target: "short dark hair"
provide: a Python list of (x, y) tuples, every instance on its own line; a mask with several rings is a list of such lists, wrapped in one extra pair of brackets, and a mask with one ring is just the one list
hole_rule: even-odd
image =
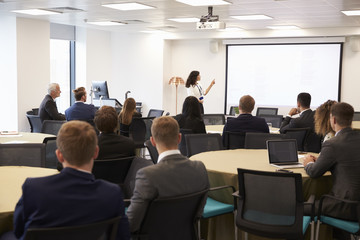
[(301, 93), (299, 93), (297, 97), (297, 101), (300, 105), (302, 107), (306, 108), (310, 108), (311, 100), (311, 95), (309, 93), (303, 92)]
[(251, 113), (253, 110), (255, 105), (255, 101), (254, 98), (249, 95), (245, 95), (241, 97), (239, 101), (239, 106), (242, 111), (245, 112)]
[(344, 102), (340, 102), (335, 104), (331, 107), (331, 115), (335, 117), (337, 124), (342, 127), (349, 127), (351, 126), (354, 114), (354, 108), (349, 104)]
[(189, 75), (186, 82), (186, 88), (188, 88), (196, 83), (198, 75), (200, 74), (199, 71), (192, 71)]
[(94, 122), (97, 128), (100, 132), (109, 133), (113, 133), (116, 128), (117, 128), (118, 124), (118, 119), (116, 111), (114, 107), (108, 106), (102, 106), (95, 114)]
[(86, 94), (85, 89), (84, 87), (80, 87), (78, 88), (73, 90), (74, 96), (76, 100), (76, 101), (80, 101), (83, 95), (84, 96)]

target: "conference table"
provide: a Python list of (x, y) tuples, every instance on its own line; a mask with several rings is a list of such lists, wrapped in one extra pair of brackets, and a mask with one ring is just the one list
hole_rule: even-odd
[(44, 138), (49, 137), (55, 137), (55, 135), (49, 134), (40, 133), (22, 132), (17, 133), (19, 134), (9, 135), (0, 135), (0, 144), (4, 144), (4, 143), (8, 144), (23, 143), (43, 143)]
[(12, 230), (13, 226), (13, 215), (16, 204), (21, 196), (22, 194), (22, 185), (27, 177), (40, 177), (52, 175), (58, 173), (57, 169), (41, 168), (35, 167), (13, 166), (0, 166), (0, 230), (0, 236), (5, 232)]
[[(211, 188), (212, 187), (230, 185), (238, 189), (237, 168), (241, 168), (264, 171), (274, 172), (277, 168), (269, 164), (268, 159), (267, 150), (263, 149), (237, 149), (235, 150), (226, 150), (205, 152), (194, 155), (189, 159), (203, 162), (207, 170)], [(328, 193), (332, 185), (332, 180), (330, 172), (319, 178), (313, 179), (308, 176), (303, 168), (292, 168), (291, 171), (302, 174), (303, 186), (303, 192), (305, 201), (312, 193), (318, 200), (322, 194)], [(228, 214), (216, 217), (208, 221), (208, 239), (220, 239), (224, 240), (230, 239), (234, 239), (234, 225), (233, 216)], [(228, 191), (210, 192), (209, 195), (219, 201), (233, 204), (233, 198), (231, 195), (231, 190)], [(320, 234), (321, 239), (328, 239), (331, 230), (323, 224)], [(249, 239), (265, 239), (255, 236), (249, 235)], [(239, 234), (239, 239), (241, 239), (242, 234)]]

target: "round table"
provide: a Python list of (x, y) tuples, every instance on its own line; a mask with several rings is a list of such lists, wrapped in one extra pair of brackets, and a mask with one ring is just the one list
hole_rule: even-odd
[(13, 166), (1, 166), (0, 169), (0, 231), (0, 235), (3, 233), (12, 229), (12, 219), (14, 210), (16, 205), (22, 194), (22, 185), (27, 177), (40, 177), (52, 175), (58, 173), (57, 169), (41, 168), (35, 167)]
[(0, 144), (5, 143), (9, 144), (16, 143), (43, 143), (44, 138), (49, 137), (56, 137), (55, 135), (49, 134), (39, 133), (23, 132), (19, 132), (19, 134), (13, 135), (0, 135)]

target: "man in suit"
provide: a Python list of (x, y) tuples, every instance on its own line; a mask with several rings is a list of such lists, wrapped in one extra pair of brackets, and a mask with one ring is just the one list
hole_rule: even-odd
[[(351, 105), (341, 102), (343, 103), (337, 103), (331, 107), (330, 116), (330, 121), (332, 129), (336, 132), (334, 137), (324, 143), (319, 158), (309, 155), (304, 158), (304, 167), (306, 172), (310, 177), (315, 178), (322, 176), (327, 171), (331, 171), (333, 182), (332, 189), (329, 194), (339, 198), (358, 201), (360, 200), (360, 147), (360, 132), (354, 131), (351, 127), (354, 111), (353, 107)], [(357, 216), (355, 208), (351, 208), (349, 205), (340, 203), (334, 200), (327, 199), (323, 205), (323, 212), (327, 215), (348, 220), (352, 220), (357, 221)]]
[[(209, 188), (209, 183), (206, 169), (203, 163), (198, 161), (192, 161), (180, 154), (178, 148), (181, 138), (177, 121), (171, 117), (164, 116), (155, 119), (152, 125), (151, 131), (152, 133), (151, 142), (157, 149), (159, 154), (158, 163), (155, 165), (143, 168), (138, 171), (136, 175), (135, 186), (134, 192), (127, 213), (129, 219), (131, 232), (138, 230), (144, 217), (150, 201), (156, 198), (163, 197), (171, 197), (198, 192)], [(206, 205), (204, 201), (202, 206)]]
[(258, 132), (269, 133), (269, 128), (265, 120), (265, 119), (254, 116), (250, 113), (253, 111), (255, 104), (255, 100), (249, 95), (245, 95), (240, 98), (239, 105), (239, 111), (240, 115), (236, 118), (232, 118), (228, 119), (223, 129), (223, 143), (225, 144), (224, 136), (226, 131), (231, 132)]
[(59, 161), (63, 164), (64, 168), (60, 173), (52, 176), (37, 178), (27, 178), (22, 187), (23, 192), (22, 196), (16, 206), (14, 216), (14, 232), (17, 238), (24, 239), (27, 228), (39, 228), (69, 226), (88, 224), (102, 221), (122, 215), (119, 225), (119, 229), (117, 239), (130, 239), (129, 224), (125, 212), (122, 192), (119, 186), (102, 180), (96, 180), (91, 172), (93, 165), (93, 161), (98, 155), (97, 137), (93, 127), (88, 123), (81, 121), (72, 121), (62, 125), (57, 138), (57, 147), (56, 154)]
[[(297, 108), (292, 108), (282, 123), (280, 129), (280, 133), (285, 133), (287, 129), (294, 128), (311, 128), (306, 139), (304, 149), (309, 152), (320, 152), (321, 144), (321, 138), (315, 133), (314, 128), (314, 111), (310, 110), (311, 99), (311, 95), (308, 93), (303, 92), (303, 93), (298, 94), (297, 101)], [(293, 117), (299, 113), (299, 117)]]
[(108, 106), (103, 106), (96, 112), (94, 121), (97, 129), (101, 132), (98, 137), (99, 152), (98, 159), (104, 160), (105, 159), (112, 159), (126, 157), (135, 156), (135, 145), (133, 140), (128, 137), (117, 135), (115, 131), (118, 125), (118, 119), (117, 114), (115, 108)]
[(73, 90), (74, 95), (76, 102), (70, 107), (65, 111), (66, 120), (68, 121), (75, 120), (82, 120), (90, 122), (94, 121), (93, 120), (95, 115), (96, 109), (93, 104), (87, 104), (85, 103), (87, 99), (87, 95), (86, 91), (84, 87), (80, 87), (78, 88)]
[(65, 120), (65, 115), (62, 114), (58, 112), (57, 106), (55, 100), (56, 98), (60, 96), (61, 91), (58, 83), (50, 83), (48, 89), (48, 93), (43, 100), (39, 108), (39, 114), (41, 122), (45, 120)]

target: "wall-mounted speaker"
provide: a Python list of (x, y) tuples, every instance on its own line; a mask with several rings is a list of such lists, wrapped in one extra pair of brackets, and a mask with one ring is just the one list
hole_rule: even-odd
[(350, 45), (351, 50), (355, 52), (359, 52), (360, 50), (360, 37), (350, 37), (349, 43)]
[(219, 41), (215, 40), (211, 40), (213, 41), (210, 41), (209, 48), (210, 52), (215, 53), (213, 54), (218, 53), (219, 49)]

